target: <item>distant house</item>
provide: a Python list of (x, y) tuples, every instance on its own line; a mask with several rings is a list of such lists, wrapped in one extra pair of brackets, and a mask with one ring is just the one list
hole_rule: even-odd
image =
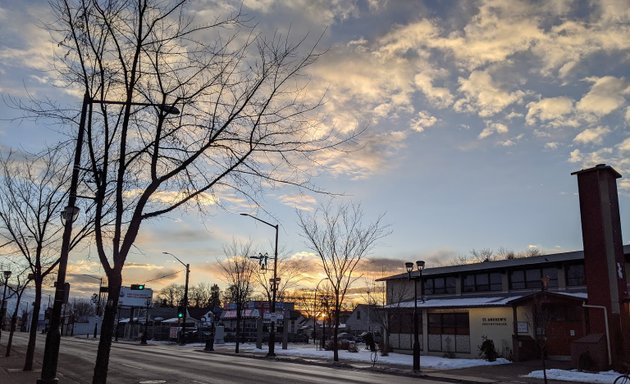
[(381, 322), (379, 322), (379, 316), (382, 316), (378, 311), (380, 307), (375, 305), (359, 304), (354, 309), (346, 321), (346, 331), (357, 334), (368, 331), (373, 332), (381, 332)]
[[(295, 340), (297, 335), (303, 333), (304, 324), (308, 321), (299, 312), (294, 310), (294, 303), (284, 302), (277, 302), (275, 316), (271, 315), (269, 301), (250, 301), (245, 304), (241, 314), (241, 333), (242, 341), (256, 341), (258, 332), (258, 323), (261, 322), (264, 341), (267, 339), (272, 318), (275, 318), (276, 331), (277, 335), (283, 335), (285, 325), (287, 326), (288, 340)], [(233, 303), (229, 303), (221, 315), (219, 321), (225, 328), (226, 341), (236, 336), (236, 305)], [(281, 336), (277, 336), (276, 339), (281, 341)]]

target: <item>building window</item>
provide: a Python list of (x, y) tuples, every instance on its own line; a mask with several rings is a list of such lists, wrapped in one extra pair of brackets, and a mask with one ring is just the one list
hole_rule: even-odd
[(429, 324), (429, 351), (436, 351), (470, 353), (470, 339), (469, 318), (468, 313), (437, 313), (428, 315)]
[(480, 273), (474, 274), (464, 275), (462, 279), (462, 292), (477, 292), (500, 291), (502, 290), (502, 276), (500, 272), (494, 272), (490, 273)]
[(357, 317), (356, 315), (357, 320), (360, 320), (361, 318), (361, 311), (359, 310), (357, 310)]
[(584, 286), (585, 282), (584, 265), (582, 264), (574, 264), (572, 265), (568, 265), (566, 269), (566, 282), (567, 286), (571, 287), (578, 286)]
[(549, 276), (549, 281), (548, 288), (554, 288), (558, 287), (558, 270), (554, 267), (550, 267), (546, 268), (534, 268), (522, 270), (514, 270), (509, 273), (510, 285), (510, 290), (529, 289), (542, 289), (542, 276)]
[[(413, 334), (413, 312), (407, 311), (396, 311), (389, 313), (389, 322), (391, 329), (391, 333)], [(422, 333), (422, 316), (418, 313), (418, 327), (419, 333)]]
[(437, 294), (456, 294), (456, 277), (436, 277), (432, 278), (425, 279), (424, 286), (424, 293), (428, 295)]

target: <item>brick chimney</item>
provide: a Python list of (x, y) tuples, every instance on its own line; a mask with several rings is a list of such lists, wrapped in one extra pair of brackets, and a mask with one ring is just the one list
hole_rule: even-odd
[[(624, 300), (627, 296), (627, 290), (618, 198), (616, 179), (622, 176), (610, 166), (601, 164), (591, 168), (572, 173), (577, 176), (584, 252), (584, 261), (586, 281), (588, 296), (588, 304), (606, 307), (610, 334), (613, 365), (617, 365), (623, 354), (621, 327), (620, 323), (624, 314)], [(604, 310), (589, 309), (589, 333), (605, 333)]]

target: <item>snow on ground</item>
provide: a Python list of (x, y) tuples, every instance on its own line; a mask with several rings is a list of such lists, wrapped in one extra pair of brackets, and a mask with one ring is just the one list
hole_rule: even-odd
[[(607, 384), (612, 384), (616, 378), (621, 374), (614, 371), (610, 371), (595, 373), (580, 372), (576, 370), (572, 370), (548, 369), (546, 373), (548, 379), (553, 380), (566, 381), (576, 383)], [(543, 370), (537, 370), (529, 373), (526, 377), (543, 379)]]
[[(442, 370), (464, 368), (478, 366), (508, 364), (511, 362), (501, 358), (492, 363), (482, 359), (445, 358), (434, 356), (421, 356), (421, 367)], [(308, 358), (325, 359), (333, 360), (333, 352), (319, 349), (314, 344), (290, 344), (285, 351), (278, 345), (275, 349), (276, 355)], [(339, 358), (340, 362), (347, 362), (371, 364), (371, 353), (363, 345), (359, 344), (359, 352), (349, 352), (345, 350), (339, 350)], [(387, 356), (378, 355), (376, 366), (389, 365), (412, 366), (412, 355), (396, 353), (391, 353)], [(240, 351), (243, 352), (265, 355), (267, 352), (267, 345), (263, 345), (263, 349), (256, 349), (254, 344), (245, 343), (240, 345)], [(215, 344), (215, 350), (234, 350), (234, 343), (227, 343), (222, 345)], [(203, 344), (197, 344), (197, 346), (203, 348)]]

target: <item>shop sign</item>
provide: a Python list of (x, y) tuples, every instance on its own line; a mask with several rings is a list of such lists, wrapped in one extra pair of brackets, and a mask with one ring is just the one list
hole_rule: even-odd
[(480, 320), (482, 320), (482, 326), (507, 326), (507, 318), (505, 317), (484, 317)]

